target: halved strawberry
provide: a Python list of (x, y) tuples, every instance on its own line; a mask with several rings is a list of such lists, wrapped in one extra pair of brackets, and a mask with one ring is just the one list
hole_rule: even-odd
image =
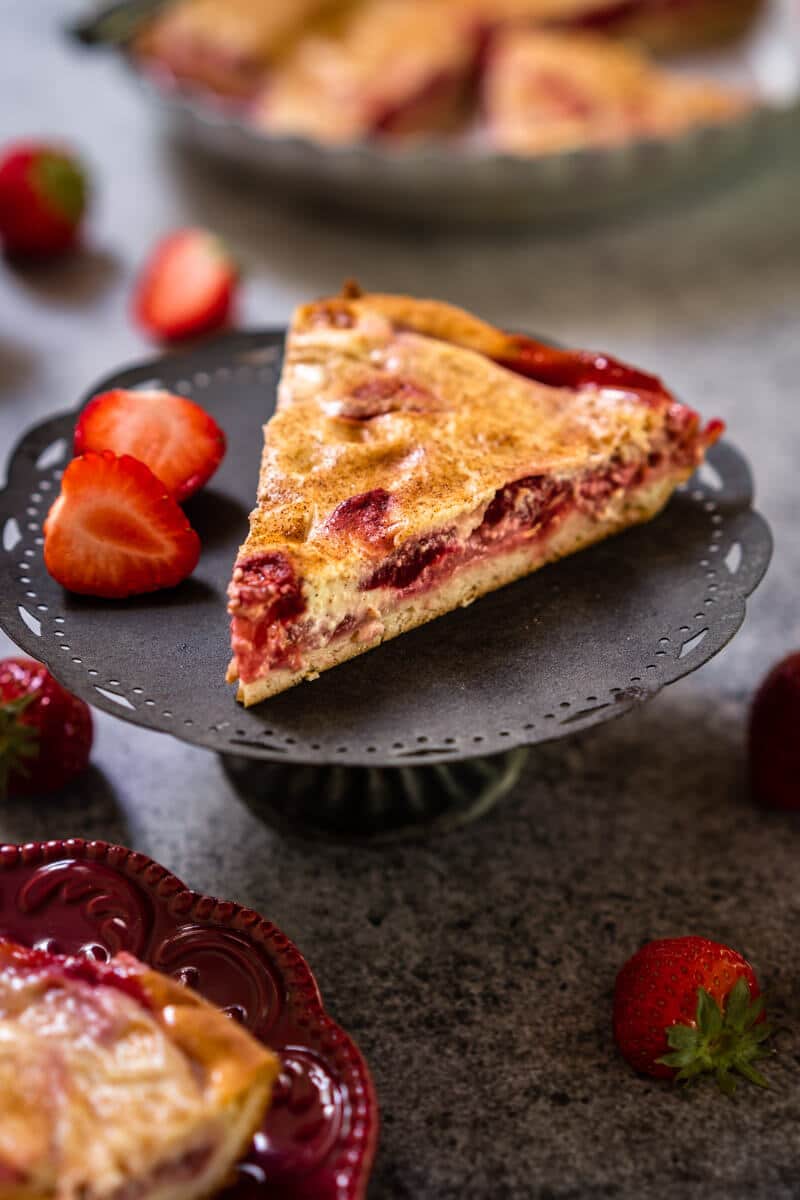
[(137, 319), (147, 331), (162, 339), (173, 340), (218, 329), (226, 323), (231, 311), (237, 283), (237, 268), (221, 241), (213, 234), (201, 228), (188, 228), (169, 235), (157, 244), (144, 268), (134, 296), (134, 312)]
[(75, 454), (80, 455), (89, 450), (96, 451), (109, 450), (118, 455), (129, 454), (146, 464), (179, 503), (186, 499), (204, 485), (216, 470), (225, 454), (226, 442), (224, 433), (210, 415), (194, 402), (166, 391), (117, 389), (95, 396), (82, 412), (76, 427), (74, 444)]
[(71, 592), (116, 599), (174, 586), (194, 570), (200, 554), (200, 541), (181, 509), (149, 467), (126, 454), (119, 458), (109, 451), (76, 457), (65, 470), (60, 494), (50, 510), (44, 526), (44, 554), (46, 567), (53, 578)]

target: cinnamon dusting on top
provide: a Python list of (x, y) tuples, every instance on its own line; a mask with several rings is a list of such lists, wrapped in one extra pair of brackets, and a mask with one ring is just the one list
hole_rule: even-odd
[(341, 521), (328, 519), (356, 496), (391, 495), (391, 543), (395, 546), (474, 515), (477, 522), (499, 488), (531, 474), (565, 477), (600, 466), (614, 457), (620, 461), (645, 456), (662, 431), (672, 398), (666, 390), (646, 396), (620, 386), (551, 387), (497, 363), (514, 355), (519, 340), (463, 311), (443, 303), (398, 296), (359, 294), (349, 286), (347, 296), (319, 300), (296, 310), (288, 338), (277, 412), (266, 427), (259, 496), (243, 556), (278, 550), (288, 551), (298, 573), (338, 571), (346, 559), (357, 572), (385, 553), (385, 537), (342, 537)]

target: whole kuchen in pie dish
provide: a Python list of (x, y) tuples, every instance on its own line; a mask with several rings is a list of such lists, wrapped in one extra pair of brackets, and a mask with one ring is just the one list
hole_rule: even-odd
[[(248, 119), (270, 134), (304, 136), (326, 143), (458, 134), (480, 122), (483, 75), (508, 72), (509, 44), (520, 42), (523, 57), (513, 60), (519, 120), (530, 127), (530, 144), (510, 147), (523, 154), (568, 149), (578, 133), (563, 130), (564, 123), (579, 117), (579, 141), (588, 145), (654, 133), (669, 134), (687, 126), (730, 119), (742, 108), (745, 99), (707, 79), (690, 86), (665, 69), (649, 66), (635, 43), (673, 49), (694, 41), (717, 41), (742, 31), (760, 6), (757, 0), (642, 0), (613, 5), (595, 0), (361, 0), (357, 3), (308, 0), (298, 4), (275, 0), (172, 0), (145, 26), (133, 44), (139, 62), (228, 97), (239, 97)], [(490, 143), (508, 149), (491, 121), (484, 129)], [(671, 115), (659, 121), (658, 107)]]
[(128, 0), (110, 17), (85, 24), (84, 39), (122, 44), (128, 64), (180, 136), (217, 156), (258, 170), (275, 182), (330, 204), (364, 208), (407, 219), (508, 222), (584, 213), (645, 199), (704, 177), (723, 177), (727, 167), (770, 146), (800, 102), (799, 33), (790, 0), (300, 0), (166, 0), (153, 11)]
[(198, 895), (148, 858), (115, 845), (77, 840), (0, 847), (0, 1198), (9, 1200), (197, 1200), (223, 1193), (230, 1200), (362, 1200), (377, 1139), (377, 1105), (366, 1065), (349, 1037), (325, 1014), (314, 979), (298, 951), (273, 925), (242, 906)]

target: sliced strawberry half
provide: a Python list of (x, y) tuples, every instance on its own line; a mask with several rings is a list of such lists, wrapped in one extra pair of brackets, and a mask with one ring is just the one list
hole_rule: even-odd
[(110, 450), (117, 455), (129, 454), (147, 465), (179, 503), (204, 486), (216, 470), (225, 454), (226, 442), (224, 433), (210, 415), (194, 402), (166, 391), (117, 389), (95, 396), (82, 412), (76, 427), (74, 446), (76, 456), (88, 451)]
[(44, 557), (49, 574), (71, 592), (109, 598), (121, 598), (174, 586), (193, 571), (199, 559), (200, 541), (180, 507), (152, 471), (133, 457), (104, 451), (74, 458), (64, 473), (61, 492), (50, 511), (44, 526)]
[(215, 235), (204, 229), (191, 228), (172, 233), (157, 244), (144, 268), (134, 296), (134, 313), (140, 324), (150, 333), (161, 339), (172, 340), (220, 329), (229, 319), (235, 296), (238, 274), (236, 265), (222, 243)]

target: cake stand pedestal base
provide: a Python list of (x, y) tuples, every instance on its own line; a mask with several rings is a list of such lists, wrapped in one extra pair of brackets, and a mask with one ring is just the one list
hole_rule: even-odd
[(493, 756), (427, 766), (390, 768), (266, 763), (228, 754), (221, 755), (223, 767), (241, 797), (255, 815), (282, 832), (305, 837), (376, 843), (405, 840), (448, 832), (482, 817), (516, 785), (529, 752), (524, 747)]

